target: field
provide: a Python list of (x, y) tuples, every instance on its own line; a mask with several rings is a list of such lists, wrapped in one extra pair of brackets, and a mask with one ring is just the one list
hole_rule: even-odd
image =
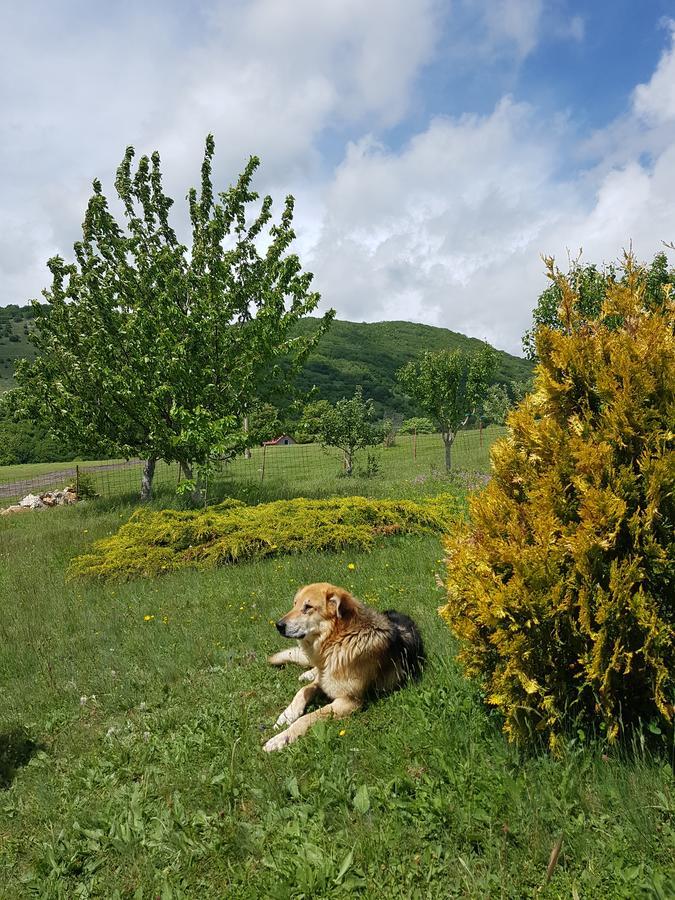
[[(434, 577), (444, 571), (438, 538), (389, 538), (371, 553), (313, 554), (123, 584), (66, 582), (67, 562), (127, 519), (133, 508), (123, 497), (0, 520), (0, 780), (0, 898), (310, 898), (356, 896), (371, 898), (666, 898), (674, 896), (675, 796), (671, 759), (653, 758), (642, 745), (617, 750), (571, 738), (563, 758), (521, 753), (504, 742), (498, 716), (485, 710), (478, 690), (463, 678), (453, 659), (454, 643), (435, 612), (443, 597)], [(349, 720), (325, 725), (282, 753), (266, 756), (260, 750), (276, 717), (297, 687), (297, 669), (270, 670), (264, 658), (282, 644), (271, 623), (287, 609), (298, 584), (330, 579), (376, 606), (400, 608), (419, 620), (431, 659), (422, 683), (377, 702)], [(296, 480), (292, 492), (320, 496), (335, 489), (409, 497), (461, 487), (436, 472), (405, 473), (392, 463), (376, 478)], [(252, 481), (227, 474), (227, 490), (246, 500), (283, 494), (282, 477)], [(562, 839), (559, 861), (546, 878), (551, 849)]]
[[(240, 484), (247, 483), (250, 490), (261, 496), (293, 495), (303, 491), (343, 492), (353, 483), (340, 477), (342, 465), (339, 452), (323, 450), (318, 444), (253, 448), (250, 460), (241, 456), (220, 467), (207, 486), (208, 500), (227, 495)], [(139, 493), (141, 465), (138, 461), (107, 460), (17, 465), (0, 467), (0, 503), (10, 503), (31, 492), (35, 493), (75, 481), (75, 468), (90, 474), (93, 488), (103, 497), (132, 498)], [(395, 447), (375, 448), (371, 455), (378, 467), (378, 477), (367, 479), (373, 489), (395, 485), (402, 480), (416, 478), (422, 482), (444, 470), (444, 448), (440, 435), (398, 435)], [(461, 431), (453, 445), (453, 467), (460, 477), (466, 478), (468, 473), (489, 471), (489, 447), (506, 432), (502, 426), (490, 426), (482, 430)], [(157, 464), (155, 483), (157, 490), (170, 501), (178, 483), (178, 465)], [(367, 454), (362, 451), (357, 455), (356, 474), (367, 469)]]

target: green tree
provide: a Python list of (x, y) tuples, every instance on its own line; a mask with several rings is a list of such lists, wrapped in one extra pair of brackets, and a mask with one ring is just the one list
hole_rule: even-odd
[(481, 406), (481, 417), (484, 422), (505, 425), (509, 411), (521, 402), (527, 392), (532, 389), (532, 381), (513, 381), (507, 386), (500, 384), (493, 384), (487, 390)]
[(358, 386), (353, 397), (340, 399), (332, 406), (324, 401), (320, 401), (321, 405), (316, 420), (316, 433), (319, 439), (325, 446), (339, 449), (343, 454), (344, 471), (347, 476), (352, 476), (354, 455), (358, 450), (375, 445), (382, 440), (382, 428), (373, 422), (374, 412), (372, 399), (364, 400), (362, 389)]
[[(582, 265), (578, 260), (573, 262), (565, 277), (577, 297), (576, 314), (580, 323), (595, 321), (600, 314), (608, 290), (615, 282), (624, 283), (628, 274), (622, 265), (611, 265), (602, 270), (594, 264)], [(560, 314), (563, 297), (559, 279), (554, 279), (538, 298), (533, 314), (533, 326), (523, 336), (522, 343), (525, 356), (531, 360), (537, 360), (536, 336), (539, 329), (544, 327), (559, 331), (565, 330), (566, 325)], [(675, 285), (675, 269), (669, 268), (666, 253), (657, 253), (651, 264), (645, 270), (641, 288), (645, 293), (645, 302), (648, 307), (663, 305), (663, 288), (668, 285)]]
[(434, 423), (429, 418), (423, 417), (412, 417), (404, 420), (401, 426), (400, 431), (401, 434), (411, 434), (415, 433), (420, 434), (433, 434), (435, 431)]
[(488, 702), (503, 711), (507, 733), (520, 741), (544, 735), (555, 749), (568, 727), (603, 729), (610, 740), (643, 722), (654, 733), (673, 733), (675, 678), (675, 345), (674, 327), (675, 307), (667, 289), (656, 304), (645, 289), (648, 273), (628, 256), (621, 281), (609, 282), (600, 312), (590, 323), (574, 282), (549, 265), (549, 273), (559, 289), (565, 330), (544, 326), (537, 333), (538, 368), (535, 389), (510, 416), (510, 435), (492, 447), (493, 476), (484, 491), (470, 500), (471, 521), (454, 532), (446, 544), (448, 602), (441, 613), (461, 640), (461, 658), (470, 673), (480, 678)]
[(497, 355), (494, 349), (486, 344), (476, 351), (454, 350), (444, 350), (424, 353), (419, 360), (410, 362), (399, 371), (399, 380), (406, 391), (421, 408), (433, 421), (441, 433), (445, 448), (445, 459), (447, 472), (451, 469), (452, 446), (458, 432), (477, 409), (482, 401), (495, 371)]
[(290, 252), (294, 198), (287, 197), (279, 222), (272, 223), (272, 198), (266, 195), (260, 204), (250, 184), (260, 161), (253, 156), (234, 186), (215, 196), (212, 183), (213, 136), (207, 136), (199, 192), (192, 188), (187, 195), (192, 232), (190, 249), (181, 244), (168, 219), (173, 201), (163, 192), (159, 153), (141, 157), (133, 173), (134, 148), (128, 147), (114, 183), (125, 212), (126, 228), (119, 225), (110, 210), (99, 181), (95, 181), (83, 225), (83, 238), (74, 245), (75, 261), (69, 264), (57, 256), (47, 262), (53, 278), (51, 288), (43, 292), (47, 303), (30, 336), (39, 353), (35, 362), (22, 362), (17, 369), (16, 407), (47, 423), (57, 435), (91, 451), (146, 457), (141, 496), (149, 497), (156, 459), (179, 462), (190, 480), (194, 463), (204, 465), (215, 456), (244, 448), (247, 439), (242, 426), (251, 395), (259, 402), (288, 390), (304, 359), (328, 325), (334, 313), (326, 313), (313, 335), (294, 336), (292, 326), (318, 306), (319, 294), (310, 290), (312, 274), (303, 272), (298, 257)]

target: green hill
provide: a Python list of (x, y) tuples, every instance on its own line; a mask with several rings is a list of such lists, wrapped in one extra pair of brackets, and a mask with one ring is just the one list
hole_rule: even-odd
[[(481, 341), (447, 329), (403, 321), (390, 321), (374, 323), (358, 323), (343, 321), (335, 321), (308, 360), (300, 378), (301, 388), (307, 391), (315, 384), (318, 397), (332, 401), (353, 394), (356, 385), (362, 385), (366, 396), (372, 397), (379, 413), (410, 415), (419, 414), (419, 410), (412, 406), (397, 384), (396, 373), (405, 364), (427, 350), (452, 349), (477, 349)], [(499, 361), (495, 381), (504, 383), (527, 380), (532, 375), (532, 363), (499, 350)], [(317, 329), (318, 319), (309, 318), (299, 323), (298, 332), (304, 334)]]
[(14, 305), (0, 307), (0, 394), (13, 386), (14, 381), (13, 377), (15, 365), (18, 360), (26, 357), (32, 359), (36, 353), (28, 338), (28, 332), (35, 314), (31, 306), (21, 307)]
[[(419, 412), (401, 392), (396, 380), (396, 373), (406, 362), (417, 357), (426, 350), (476, 348), (480, 341), (447, 329), (401, 321), (358, 323), (336, 320), (308, 360), (300, 377), (301, 391), (308, 392), (316, 385), (316, 399), (326, 399), (333, 402), (342, 397), (352, 395), (357, 385), (362, 385), (366, 396), (372, 397), (379, 414), (415, 415)], [(34, 349), (27, 338), (34, 314), (32, 307), (0, 307), (0, 392), (12, 386), (15, 362), (22, 357), (34, 358)], [(528, 361), (499, 351), (499, 366), (495, 380), (499, 382), (522, 381), (531, 376), (532, 366)], [(308, 317), (297, 325), (297, 334), (306, 334), (316, 330), (320, 320)]]

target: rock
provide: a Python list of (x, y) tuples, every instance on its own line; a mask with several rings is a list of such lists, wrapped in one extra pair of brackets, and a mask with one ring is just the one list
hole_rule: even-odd
[(31, 507), (27, 506), (22, 506), (17, 504), (0, 510), (0, 516), (8, 515), (14, 513), (22, 512), (26, 512), (30, 511)]
[(19, 502), (20, 507), (26, 507), (32, 509), (37, 509), (44, 508), (45, 505), (39, 496), (34, 494), (30, 494), (22, 498)]

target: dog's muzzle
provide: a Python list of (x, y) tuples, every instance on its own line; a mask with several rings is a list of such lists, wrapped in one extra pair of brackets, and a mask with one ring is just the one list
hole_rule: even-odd
[(287, 636), (286, 631), (286, 623), (282, 620), (280, 620), (276, 622), (276, 627), (280, 634), (285, 637)]

